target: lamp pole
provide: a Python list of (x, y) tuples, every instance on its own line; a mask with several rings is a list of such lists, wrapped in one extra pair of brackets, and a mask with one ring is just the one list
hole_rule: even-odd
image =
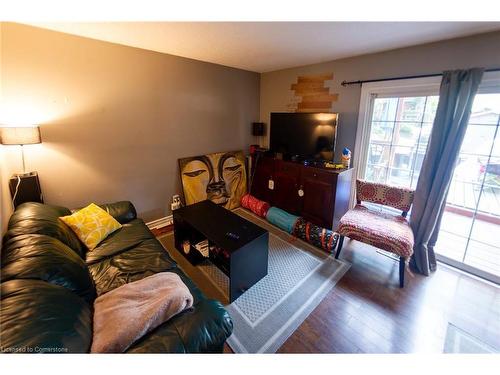
[(24, 149), (24, 145), (23, 144), (19, 145), (21, 146), (22, 158), (23, 170), (23, 174), (26, 174), (25, 161)]

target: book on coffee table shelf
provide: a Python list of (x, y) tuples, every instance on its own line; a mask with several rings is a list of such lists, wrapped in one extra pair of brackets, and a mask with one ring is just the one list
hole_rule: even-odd
[(208, 240), (204, 240), (200, 242), (194, 245), (194, 246), (198, 252), (199, 252), (204, 256), (202, 257), (208, 258), (209, 256), (209, 247)]

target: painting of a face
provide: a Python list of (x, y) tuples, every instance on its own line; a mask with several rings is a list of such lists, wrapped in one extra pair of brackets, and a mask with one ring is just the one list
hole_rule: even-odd
[(184, 192), (184, 197), (187, 205), (199, 202), (208, 199), (228, 209), (232, 209), (240, 206), (241, 197), (246, 193), (246, 175), (244, 154), (240, 151), (235, 152), (217, 153), (193, 157), (185, 158), (179, 160), (181, 179)]

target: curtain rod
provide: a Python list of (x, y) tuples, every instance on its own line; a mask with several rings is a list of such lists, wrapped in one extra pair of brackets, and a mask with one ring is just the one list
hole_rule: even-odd
[[(395, 77), (380, 79), (365, 80), (351, 81), (345, 81), (345, 80), (340, 84), (343, 86), (355, 85), (357, 84), (361, 85), (364, 83), (378, 82), (385, 81), (399, 80), (406, 79), (422, 78), (431, 77), (442, 76), (442, 73), (434, 73), (436, 74), (415, 75), (411, 76)], [(500, 68), (495, 68), (493, 69), (486, 69), (483, 71), (487, 72), (491, 72), (500, 71)]]

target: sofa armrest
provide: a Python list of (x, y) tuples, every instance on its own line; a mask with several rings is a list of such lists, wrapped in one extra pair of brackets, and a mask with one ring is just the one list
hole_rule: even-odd
[(182, 313), (161, 325), (130, 347), (126, 352), (138, 353), (221, 353), (226, 339), (231, 335), (233, 328), (233, 324), (229, 315), (220, 302), (214, 300), (202, 299), (190, 309)]
[(173, 322), (181, 338), (188, 353), (222, 352), (223, 346), (228, 337), (232, 334), (233, 328), (233, 323), (228, 313), (220, 302), (206, 299), (202, 301), (196, 306), (194, 311), (188, 311)]
[(121, 201), (112, 203), (104, 204), (100, 204), (99, 206), (109, 213), (112, 216), (120, 223), (123, 224), (127, 223), (137, 218), (136, 210), (133, 204), (129, 201)]

